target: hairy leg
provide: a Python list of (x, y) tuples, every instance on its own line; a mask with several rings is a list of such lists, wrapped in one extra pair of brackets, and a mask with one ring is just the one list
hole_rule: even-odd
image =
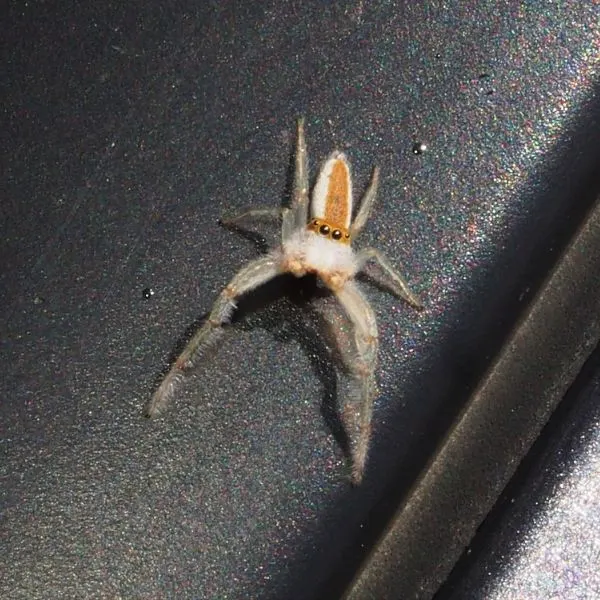
[(357, 253), (356, 257), (357, 265), (357, 271), (362, 270), (367, 262), (372, 259), (376, 260), (385, 273), (388, 275), (392, 282), (390, 288), (393, 293), (407, 301), (409, 304), (418, 309), (422, 309), (423, 307), (421, 302), (415, 293), (411, 291), (406, 281), (394, 268), (386, 257), (379, 251), (374, 248), (365, 248)]
[(297, 124), (297, 140), (295, 160), (295, 165), (291, 208), (293, 215), (293, 219), (294, 229), (302, 228), (306, 226), (308, 218), (309, 202), (309, 189), (307, 151), (304, 130), (304, 118), (299, 118)]
[(294, 174), (291, 208), (261, 208), (251, 209), (235, 217), (222, 219), (223, 225), (237, 225), (239, 221), (246, 219), (273, 219), (282, 218), (281, 242), (285, 243), (297, 229), (303, 228), (307, 225), (309, 206), (309, 187), (307, 151), (304, 130), (304, 118), (299, 118), (297, 124), (297, 140), (295, 153)]
[(217, 341), (223, 331), (223, 325), (229, 320), (234, 309), (237, 298), (275, 277), (280, 273), (280, 256), (273, 253), (264, 256), (252, 262), (240, 271), (220, 294), (211, 311), (207, 320), (191, 339), (173, 365), (154, 394), (146, 410), (146, 416), (151, 417), (161, 412), (173, 395), (178, 382), (183, 378), (185, 371), (192, 366), (194, 361), (200, 354)]
[(221, 219), (221, 223), (227, 227), (238, 227), (240, 222), (246, 220), (277, 220), (281, 219), (282, 223), (281, 238), (283, 244), (292, 234), (295, 226), (293, 212), (288, 208), (256, 208), (248, 210), (241, 214), (230, 218)]
[(354, 240), (364, 227), (368, 219), (376, 197), (379, 181), (379, 177), (380, 171), (378, 167), (374, 167), (370, 183), (360, 203), (360, 207), (358, 213), (353, 221), (349, 232)]
[(282, 209), (278, 208), (254, 208), (232, 217), (221, 218), (221, 223), (226, 226), (238, 225), (240, 221), (249, 220), (276, 220), (282, 217)]
[(351, 388), (349, 401), (346, 405), (345, 412), (354, 430), (350, 433), (352, 450), (352, 480), (354, 484), (359, 484), (363, 477), (371, 434), (371, 424), (373, 408), (373, 403), (376, 393), (375, 371), (377, 362), (378, 342), (378, 336), (375, 316), (372, 309), (354, 282), (348, 282), (344, 287), (335, 292), (340, 303), (344, 309), (354, 328), (354, 337), (356, 356), (348, 365), (350, 373), (350, 382)]

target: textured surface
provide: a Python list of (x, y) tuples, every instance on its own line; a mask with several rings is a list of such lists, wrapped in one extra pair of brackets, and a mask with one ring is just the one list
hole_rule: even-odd
[(354, 583), (348, 599), (376, 598), (380, 599), (411, 598), (419, 590), (418, 597), (431, 597), (445, 579), (516, 470), (520, 458), (526, 454), (600, 340), (600, 316), (597, 310), (600, 300), (600, 205), (598, 202), (540, 289), (430, 462), (389, 525), (388, 530)]
[(469, 550), (455, 576), (436, 600), (448, 599), (483, 598), (494, 600), (536, 600), (540, 598), (567, 600), (593, 600), (600, 597), (600, 573), (598, 569), (600, 544), (600, 351), (596, 351), (535, 447), (531, 457), (520, 469), (515, 480)]
[[(598, 18), (592, 3), (569, 2), (518, 7), (512, 2), (465, 2), (450, 9), (445, 4), (323, 3), (234, 5), (181, 2), (176, 5), (107, 3), (76, 11), (29, 3), (4, 14), (1, 142), (4, 149), (0, 294), (4, 317), (0, 334), (0, 419), (2, 450), (2, 596), (13, 598), (95, 597), (314, 598), (332, 580), (343, 584), (422, 468), (590, 202), (587, 192), (597, 159), (597, 142)], [(141, 411), (170, 356), (201, 318), (222, 286), (261, 246), (216, 226), (217, 218), (253, 204), (277, 205), (286, 199), (295, 116), (305, 114), (312, 170), (336, 146), (348, 152), (358, 189), (364, 189), (373, 163), (383, 168), (379, 204), (363, 238), (384, 250), (422, 296), (427, 309), (419, 315), (374, 286), (367, 291), (379, 317), (381, 345), (375, 438), (364, 486), (351, 490), (339, 441), (335, 368), (320, 330), (310, 287), (288, 281), (250, 299), (223, 345), (189, 381), (173, 408), (158, 422), (143, 421)]]

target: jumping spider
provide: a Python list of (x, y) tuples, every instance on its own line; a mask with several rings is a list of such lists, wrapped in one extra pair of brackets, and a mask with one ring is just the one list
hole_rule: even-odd
[[(380, 170), (375, 168), (357, 214), (352, 221), (352, 185), (348, 160), (343, 153), (336, 151), (330, 155), (321, 169), (313, 191), (309, 218), (309, 184), (303, 119), (298, 119), (297, 142), (291, 207), (282, 209), (253, 209), (233, 219), (230, 223), (246, 217), (272, 217), (282, 219), (281, 246), (253, 261), (236, 274), (217, 299), (205, 323), (191, 339), (154, 394), (147, 408), (147, 416), (157, 415), (170, 399), (178, 382), (192, 365), (197, 356), (220, 337), (235, 308), (238, 298), (279, 275), (289, 273), (297, 277), (315, 273), (337, 298), (353, 328), (353, 351), (346, 356), (351, 401), (346, 405), (346, 427), (351, 420), (359, 438), (351, 441), (352, 480), (355, 485), (361, 482), (364, 472), (371, 430), (373, 403), (376, 393), (375, 373), (378, 348), (378, 333), (374, 312), (360, 290), (354, 278), (370, 259), (377, 261), (390, 280), (389, 289), (417, 309), (421, 308), (421, 302), (384, 256), (372, 247), (355, 252), (351, 245), (365, 225), (375, 200)], [(359, 407), (353, 415), (351, 405)]]

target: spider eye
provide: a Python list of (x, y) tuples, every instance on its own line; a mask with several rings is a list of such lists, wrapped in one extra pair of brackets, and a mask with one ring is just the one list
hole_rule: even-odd
[(324, 224), (320, 226), (319, 231), (321, 234), (325, 236), (329, 235), (330, 229), (330, 228), (328, 225)]
[(331, 235), (334, 240), (338, 240), (341, 239), (342, 235), (342, 232), (338, 229), (334, 229)]

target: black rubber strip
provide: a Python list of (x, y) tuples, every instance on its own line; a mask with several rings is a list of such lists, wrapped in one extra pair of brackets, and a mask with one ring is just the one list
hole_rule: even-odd
[(431, 598), (445, 579), (517, 468), (519, 461), (526, 454), (600, 339), (600, 199), (590, 213), (544, 284), (442, 444), (390, 524), (389, 528), (359, 572), (344, 598), (351, 600), (369, 598), (386, 599)]

